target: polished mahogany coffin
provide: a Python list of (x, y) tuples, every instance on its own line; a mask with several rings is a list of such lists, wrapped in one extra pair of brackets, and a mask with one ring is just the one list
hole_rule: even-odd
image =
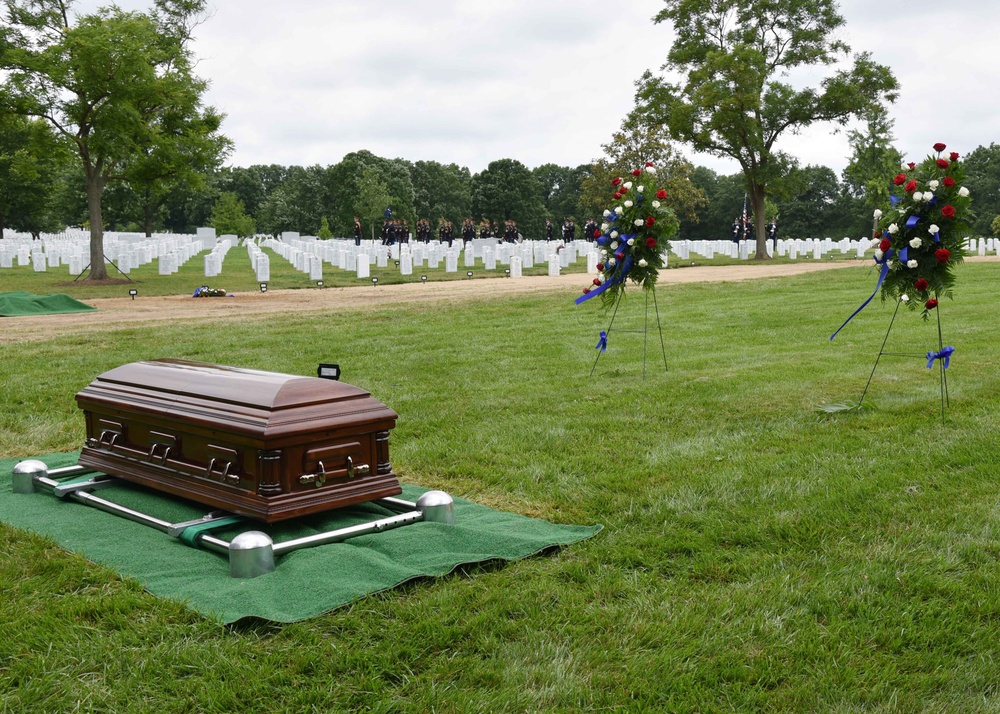
[(79, 460), (81, 465), (215, 507), (268, 522), (273, 522), (402, 493), (388, 456), (388, 435), (398, 415), (363, 389), (336, 381), (172, 359), (130, 363), (101, 374), (75, 397), (85, 414), (87, 438)]

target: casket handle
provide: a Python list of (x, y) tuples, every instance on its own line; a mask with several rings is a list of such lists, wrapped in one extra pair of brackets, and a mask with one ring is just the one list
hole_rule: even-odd
[[(171, 447), (165, 445), (160, 443), (155, 442), (149, 447), (148, 457), (150, 460), (159, 459), (161, 464), (165, 464), (171, 452)], [(161, 455), (157, 455), (158, 447), (165, 447)]]
[[(223, 481), (227, 481), (233, 483), (239, 483), (240, 479), (239, 474), (230, 474), (229, 472), (232, 465), (232, 461), (226, 461), (224, 466), (221, 472), (219, 472), (219, 476)], [(210, 478), (215, 475), (214, 468), (217, 459), (213, 457), (210, 461), (206, 473), (206, 477)]]
[(118, 433), (107, 430), (102, 431), (98, 440), (98, 446), (104, 446), (106, 444), (109, 449), (113, 448), (119, 435)]
[(322, 461), (318, 461), (318, 471), (314, 474), (304, 474), (299, 477), (299, 482), (302, 484), (314, 483), (318, 487), (322, 486), (325, 482), (326, 478), (326, 474), (324, 465)]
[(362, 476), (370, 474), (370, 466), (367, 464), (359, 464), (356, 467), (351, 456), (347, 456), (347, 473), (349, 478), (353, 478), (357, 476)]

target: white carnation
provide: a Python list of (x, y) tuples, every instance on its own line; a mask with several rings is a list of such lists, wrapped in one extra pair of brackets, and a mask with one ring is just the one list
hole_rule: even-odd
[(644, 191), (644, 187), (643, 185), (639, 185), (637, 188), (637, 190), (640, 194), (641, 193)]
[(891, 234), (895, 235), (898, 231), (899, 229), (897, 224), (893, 223), (888, 226), (887, 231)]
[(644, 225), (644, 221), (641, 219), (635, 219), (634, 224), (636, 226), (640, 226)]
[(608, 255), (608, 251), (605, 249), (601, 249), (600, 251), (600, 255), (603, 257), (607, 256)]
[(871, 247), (877, 247), (880, 243), (880, 239), (874, 238), (873, 238), (871, 242)]
[(606, 222), (605, 222), (601, 224), (601, 228), (602, 232), (606, 232), (609, 226), (610, 225)]
[(644, 259), (640, 259), (638, 263), (639, 267), (646, 267), (648, 266), (648, 262)]
[(874, 219), (879, 219), (882, 217), (883, 213), (880, 209), (875, 209), (874, 213), (873, 214)]
[(624, 187), (627, 189), (631, 189), (633, 185), (632, 182), (629, 181), (624, 183)]
[(606, 209), (603, 213), (603, 215), (606, 219), (607, 218), (611, 216), (611, 211), (607, 210)]
[(655, 168), (650, 166), (651, 167), (647, 167), (646, 166), (645, 171), (650, 174), (653, 175), (657, 174)]
[(631, 200), (627, 200), (623, 203), (626, 208), (630, 208), (634, 205), (632, 201)]
[[(612, 231), (610, 234), (610, 238), (614, 239), (618, 238), (619, 234), (617, 231)], [(611, 247), (615, 247), (614, 245)]]
[(616, 263), (617, 262), (615, 258), (613, 257), (607, 261), (607, 262), (609, 266), (614, 266)]
[(922, 240), (917, 236), (909, 241), (909, 246), (914, 249), (920, 248), (922, 244)]
[(660, 203), (660, 202), (655, 200), (653, 201), (652, 202), (652, 207), (655, 208), (659, 208), (661, 204)]
[(900, 169), (904, 171), (909, 170), (909, 167), (907, 162), (902, 162), (900, 166)]
[(935, 224), (933, 224), (928, 228), (928, 232), (932, 235), (936, 234), (940, 231), (939, 227)]
[(634, 238), (630, 238), (627, 242), (627, 245), (632, 246), (635, 244), (635, 240)]
[(963, 186), (959, 189), (958, 194), (958, 195), (962, 197), (966, 197), (968, 196), (970, 192), (967, 188)]
[(909, 259), (906, 264), (908, 268), (913, 269), (918, 267), (918, 262), (913, 259)]
[(618, 208), (617, 206), (614, 210), (616, 214), (620, 215), (623, 213), (623, 209), (620, 205)]
[(611, 249), (614, 250), (618, 248), (619, 244), (617, 241), (613, 241), (610, 246)]
[(939, 181), (935, 180), (931, 180), (928, 184), (928, 185), (932, 192), (937, 190), (939, 186)]
[(900, 300), (904, 303), (908, 302), (910, 297), (906, 294), (902, 294), (904, 295), (901, 295)]
[(877, 249), (874, 254), (874, 258), (877, 260), (881, 260), (884, 256), (884, 252), (878, 249)]

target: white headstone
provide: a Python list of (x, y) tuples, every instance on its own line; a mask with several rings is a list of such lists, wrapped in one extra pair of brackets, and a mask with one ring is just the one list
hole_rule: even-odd
[(558, 277), (560, 274), (560, 261), (559, 256), (554, 254), (548, 258), (548, 277)]
[(510, 259), (510, 278), (522, 278), (522, 264), (523, 262), (521, 257), (513, 254)]
[(46, 272), (46, 261), (43, 253), (36, 252), (31, 255), (32, 260), (31, 261), (35, 272)]
[(496, 256), (493, 250), (489, 247), (483, 247), (483, 261), (485, 270), (496, 270)]
[(818, 260), (822, 258), (823, 254), (823, 244), (819, 241), (815, 241), (813, 248), (813, 259)]
[(792, 260), (796, 260), (798, 256), (798, 247), (797, 242), (793, 241), (789, 243), (788, 250), (788, 257)]
[(598, 255), (596, 251), (592, 251), (587, 254), (587, 274), (595, 274), (598, 272), (597, 267), (598, 259)]
[(468, 247), (464, 252), (464, 267), (470, 268), (475, 266), (475, 251), (471, 242)]
[(312, 256), (310, 263), (310, 267), (309, 272), (310, 280), (317, 281), (323, 280), (323, 260), (318, 256)]
[(256, 278), (258, 282), (267, 282), (270, 280), (269, 267), (269, 255), (262, 253), (257, 257), (256, 270)]
[(400, 257), (400, 271), (401, 275), (411, 275), (413, 272), (413, 256), (408, 252), (403, 252)]
[(367, 254), (362, 253), (358, 255), (355, 260), (356, 264), (356, 274), (358, 278), (366, 278), (370, 277), (370, 266)]
[(445, 272), (457, 272), (458, 266), (457, 253), (449, 249), (445, 256)]

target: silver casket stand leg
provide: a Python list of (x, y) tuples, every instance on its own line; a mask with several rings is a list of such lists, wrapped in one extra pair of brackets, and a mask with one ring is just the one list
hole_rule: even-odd
[[(394, 511), (396, 515), (370, 522), (274, 544), (270, 536), (260, 531), (249, 531), (239, 534), (230, 543), (207, 532), (199, 533), (193, 540), (199, 546), (229, 557), (231, 576), (235, 578), (254, 578), (274, 571), (276, 557), (295, 550), (343, 541), (354, 537), (376, 533), (423, 521), (451, 525), (455, 523), (453, 497), (442, 491), (427, 491), (415, 503), (396, 498), (384, 498), (374, 502)], [(12, 471), (12, 489), (14, 493), (27, 494), (46, 489), (61, 498), (66, 497), (178, 537), (186, 524), (173, 524), (119, 505), (92, 495), (88, 491), (115, 485), (114, 478), (97, 478), (65, 487), (49, 476), (76, 476), (93, 473), (93, 469), (77, 466), (72, 466), (49, 471), (43, 461), (27, 460), (17, 464)], [(222, 519), (225, 514), (213, 512), (198, 521)]]

